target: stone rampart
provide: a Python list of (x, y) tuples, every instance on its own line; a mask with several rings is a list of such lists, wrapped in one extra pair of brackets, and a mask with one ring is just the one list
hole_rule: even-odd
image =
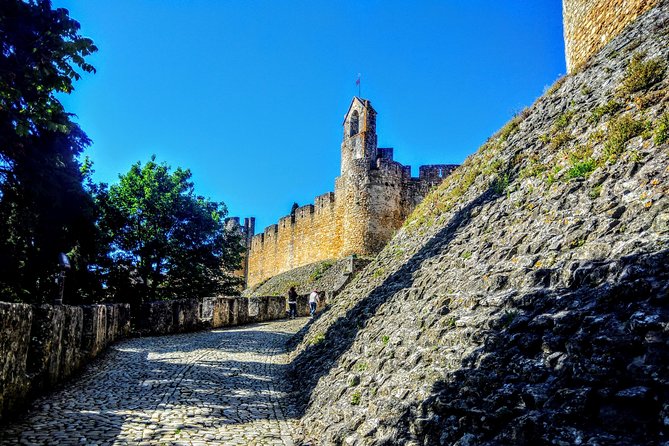
[(411, 177), (411, 168), (392, 160), (392, 149), (383, 149), (386, 156), (380, 158), (372, 169), (362, 158), (350, 161), (346, 176), (335, 179), (335, 192), (329, 192), (315, 198), (314, 203), (297, 208), (293, 214), (280, 218), (278, 224), (269, 225), (262, 233), (253, 236), (248, 257), (248, 278), (247, 287), (252, 287), (275, 275), (315, 262), (332, 259), (340, 259), (350, 255), (371, 256), (379, 252), (433, 185), (440, 183), (457, 165), (437, 165), (419, 166), (420, 177)]
[(658, 4), (658, 0), (563, 0), (563, 13), (565, 48), (568, 73), (572, 73), (584, 64), (607, 43), (616, 36), (621, 33), (623, 29), (641, 14)]
[(0, 301), (0, 418), (13, 408), (22, 405), (27, 397), (50, 387), (71, 375), (87, 361), (96, 356), (106, 345), (121, 337), (127, 336), (130, 328), (130, 313), (128, 304), (77, 306), (66, 306), (11, 304)]
[[(104, 350), (107, 345), (130, 334), (130, 305), (123, 304), (71, 306), (65, 305), (32, 305), (0, 302), (0, 419), (11, 410), (21, 406), (33, 396), (53, 386), (69, 376)], [(135, 317), (137, 333), (144, 335), (160, 335), (274, 320), (287, 317), (287, 305), (285, 297), (256, 297), (249, 299), (238, 296), (149, 302), (142, 305)], [(307, 296), (300, 296), (299, 315), (308, 315)]]
[(248, 287), (257, 284), (270, 277), (298, 266), (326, 259), (339, 257), (342, 246), (341, 226), (337, 224), (341, 219), (335, 197), (335, 193), (331, 192), (315, 198), (315, 204), (299, 207), (294, 214), (280, 218), (279, 224), (268, 226), (264, 232), (253, 237), (248, 258)]

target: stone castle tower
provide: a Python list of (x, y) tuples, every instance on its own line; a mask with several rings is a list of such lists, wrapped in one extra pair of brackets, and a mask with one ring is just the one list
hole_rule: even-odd
[(563, 0), (563, 18), (566, 59), (568, 72), (572, 73), (586, 63), (592, 55), (596, 53), (640, 15), (658, 4), (658, 0)]
[(246, 278), (249, 287), (275, 275), (314, 262), (330, 259), (339, 259), (353, 254), (361, 256), (373, 256), (381, 250), (415, 207), (424, 197), (433, 185), (440, 183), (457, 165), (440, 165), (420, 166), (418, 177), (411, 177), (411, 167), (403, 165), (393, 160), (393, 148), (377, 148), (376, 119), (377, 114), (369, 100), (354, 97), (344, 118), (340, 176), (335, 179), (335, 190), (316, 197), (313, 204), (299, 207), (263, 232), (252, 237), (247, 257)]

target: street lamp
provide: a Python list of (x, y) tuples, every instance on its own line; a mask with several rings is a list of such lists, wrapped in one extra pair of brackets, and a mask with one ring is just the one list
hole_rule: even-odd
[(71, 269), (69, 258), (66, 254), (61, 252), (58, 257), (59, 261), (60, 272), (56, 282), (59, 284), (59, 293), (54, 300), (54, 305), (62, 305), (63, 302), (64, 286), (66, 271)]

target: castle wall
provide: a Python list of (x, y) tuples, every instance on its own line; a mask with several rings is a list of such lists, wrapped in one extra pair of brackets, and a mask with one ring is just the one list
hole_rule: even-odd
[(587, 62), (589, 58), (606, 45), (610, 40), (621, 32), (624, 28), (641, 14), (657, 4), (659, 0), (563, 0), (563, 17), (566, 59), (568, 72), (571, 73)]
[(341, 148), (341, 176), (335, 180), (335, 191), (316, 197), (314, 204), (301, 207), (251, 239), (248, 257), (248, 276), (247, 287), (252, 287), (277, 274), (318, 261), (343, 258), (350, 255), (367, 256), (376, 255), (392, 237), (395, 232), (432, 187), (442, 181), (456, 166), (452, 165), (420, 166), (418, 178), (411, 178), (411, 168), (393, 161), (394, 152), (393, 148), (377, 148), (376, 113), (369, 101), (355, 97), (352, 102), (343, 124), (344, 133)]
[(274, 275), (316, 261), (337, 258), (341, 249), (342, 242), (341, 227), (338, 223), (341, 219), (338, 215), (335, 200), (335, 194), (331, 192), (316, 198), (314, 205), (309, 205), (298, 208), (293, 216), (288, 216), (281, 218), (278, 225), (270, 225), (264, 232), (253, 237), (248, 258), (248, 286), (253, 286)]

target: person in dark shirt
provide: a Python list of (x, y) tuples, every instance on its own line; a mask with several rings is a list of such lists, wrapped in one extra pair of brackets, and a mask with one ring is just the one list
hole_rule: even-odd
[(297, 293), (295, 289), (295, 287), (291, 287), (288, 293), (289, 316), (292, 319), (296, 317), (297, 315)]

